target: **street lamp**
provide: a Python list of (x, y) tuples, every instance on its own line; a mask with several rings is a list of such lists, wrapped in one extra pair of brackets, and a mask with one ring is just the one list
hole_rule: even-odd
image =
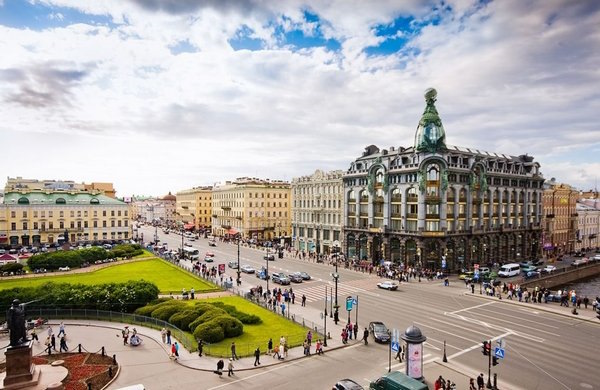
[(334, 245), (334, 250), (336, 259), (335, 264), (335, 273), (332, 274), (335, 284), (335, 301), (334, 310), (335, 308), (334, 317), (334, 322), (337, 326), (339, 319), (339, 315), (338, 294), (338, 282), (339, 278), (338, 269), (338, 263), (339, 257), (338, 253), (339, 249), (338, 245)]
[(238, 231), (237, 238), (237, 284), (238, 288), (241, 284), (240, 263), (240, 234)]
[(325, 299), (325, 309), (323, 319), (324, 317), (324, 339), (323, 346), (327, 347), (327, 314), (328, 316), (327, 309), (327, 286), (325, 286), (325, 294), (326, 292)]

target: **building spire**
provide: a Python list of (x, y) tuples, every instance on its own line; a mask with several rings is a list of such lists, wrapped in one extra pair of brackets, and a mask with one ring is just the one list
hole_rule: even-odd
[(419, 122), (415, 136), (415, 149), (420, 152), (422, 151), (434, 153), (440, 150), (446, 149), (445, 140), (445, 132), (440, 118), (435, 105), (437, 96), (437, 92), (434, 88), (430, 88), (425, 91), (426, 108)]

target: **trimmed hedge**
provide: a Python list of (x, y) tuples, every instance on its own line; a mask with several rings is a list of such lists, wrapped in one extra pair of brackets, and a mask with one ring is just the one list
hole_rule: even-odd
[(67, 266), (71, 268), (75, 268), (79, 267), (84, 263), (93, 263), (98, 260), (101, 260), (120, 257), (130, 258), (144, 253), (139, 244), (123, 244), (115, 246), (112, 250), (108, 251), (99, 247), (95, 247), (87, 249), (64, 251), (60, 251), (48, 252), (34, 255), (27, 260), (27, 264), (31, 270), (41, 268), (45, 268), (49, 270), (55, 270), (61, 267)]
[(216, 323), (212, 321), (207, 322), (197, 326), (193, 333), (194, 336), (197, 340), (200, 339), (208, 343), (215, 343), (223, 340), (225, 337), (224, 329)]
[(170, 317), (179, 312), (182, 311), (181, 305), (173, 304), (161, 304), (151, 312), (151, 317), (159, 319), (165, 321), (169, 321)]
[(173, 314), (169, 319), (168, 322), (172, 324), (180, 329), (188, 329), (191, 322), (199, 317), (198, 311), (191, 309), (192, 310), (187, 310)]
[(237, 319), (229, 315), (224, 315), (216, 317), (209, 322), (217, 324), (224, 330), (225, 337), (227, 338), (240, 336), (243, 332), (243, 324)]

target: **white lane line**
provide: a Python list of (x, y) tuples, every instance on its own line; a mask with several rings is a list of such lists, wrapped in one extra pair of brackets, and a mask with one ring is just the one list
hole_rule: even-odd
[[(444, 343), (444, 341), (435, 339), (429, 336), (427, 336), (427, 338), (428, 340), (442, 344)], [(448, 347), (453, 348), (458, 350), (462, 350), (462, 348), (457, 347), (450, 344), (446, 343), (446, 347)]]
[(497, 302), (488, 302), (486, 303), (470, 307), (447, 313), (447, 314), (451, 314), (450, 315), (473, 309), (490, 305), (495, 303)]
[[(502, 319), (501, 316), (491, 316), (479, 313), (469, 313), (472, 315), (477, 316), (481, 316), (491, 318), (495, 320), (496, 321), (508, 322), (509, 323), (514, 324), (514, 321), (506, 319)], [(560, 335), (540, 329), (536, 327), (527, 326), (522, 324), (518, 324), (519, 328), (525, 328), (535, 330), (536, 332), (540, 332), (544, 333), (558, 337), (560, 337)], [(465, 317), (468, 318), (470, 317)]]
[[(452, 359), (462, 355), (471, 351), (475, 349), (483, 347), (482, 346), (482, 344), (477, 344), (464, 350), (456, 353), (447, 357), (448, 359)], [(513, 334), (513, 333), (509, 331), (501, 335), (493, 337), (490, 341), (495, 341), (501, 338), (503, 338)]]
[[(505, 332), (508, 331), (512, 332), (513, 335), (529, 339), (530, 341), (534, 341), (540, 343), (544, 343), (545, 339), (535, 336), (524, 333), (504, 327), (500, 326), (493, 325), (487, 322), (473, 318), (467, 317), (460, 315), (454, 315), (452, 317), (461, 319), (471, 324), (475, 323), (493, 330), (501, 331)], [(475, 332), (480, 333), (482, 332), (472, 331)], [(435, 321), (441, 321), (440, 319)], [(461, 326), (455, 325), (453, 325), (459, 327)]]
[[(405, 362), (401, 362), (403, 363), (399, 363), (393, 364), (392, 363), (391, 368), (394, 369), (397, 367), (405, 366)], [(425, 354), (424, 356), (423, 354), (423, 359), (427, 358), (433, 355), (429, 354)], [(384, 367), (385, 368), (389, 368), (389, 364)]]
[[(452, 327), (456, 327), (467, 331), (468, 332), (473, 333), (477, 333), (482, 335), (489, 336), (492, 331), (495, 330), (500, 330), (498, 329), (494, 329), (494, 328), (490, 326), (490, 331), (488, 332), (482, 332), (469, 328), (465, 327), (455, 324), (448, 324), (448, 322), (443, 320), (430, 317), (430, 319), (437, 322), (441, 322)], [(484, 324), (488, 325), (488, 324), (484, 322)], [(507, 330), (505, 329), (501, 329), (505, 331)]]
[(436, 350), (441, 351), (441, 349), (427, 342), (425, 342), (424, 345), (428, 347)]
[(417, 325), (418, 325), (426, 327), (437, 331), (443, 333), (449, 334), (455, 337), (460, 338), (464, 340), (471, 342), (469, 343), (474, 343), (478, 341), (474, 340), (458, 335), (454, 332), (450, 332), (442, 329), (436, 328), (432, 326), (417, 322), (414, 323)]
[[(516, 318), (520, 321), (523, 321), (532, 322), (536, 324), (540, 325), (557, 329), (559, 329), (559, 327), (543, 323), (538, 320), (536, 321), (522, 318), (522, 317), (512, 315), (503, 313), (499, 313), (491, 310), (483, 309), (481, 311), (493, 313), (496, 315), (496, 319), (498, 317), (505, 317)], [(471, 314), (482, 315), (478, 313), (477, 313), (473, 313)]]

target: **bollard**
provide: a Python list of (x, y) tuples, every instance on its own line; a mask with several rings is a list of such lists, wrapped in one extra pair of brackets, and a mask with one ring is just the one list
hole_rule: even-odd
[(112, 370), (112, 366), (109, 366), (108, 371), (109, 378), (112, 378), (113, 375)]
[(101, 351), (101, 355), (104, 356), (105, 356), (105, 348), (106, 347), (102, 346)]
[(497, 384), (497, 373), (494, 373), (493, 378), (493, 389), (498, 389)]
[(117, 365), (115, 364), (117, 364), (116, 358), (116, 354), (113, 354), (113, 364)]
[(82, 348), (81, 344), (78, 344), (78, 353), (81, 353), (82, 352)]

